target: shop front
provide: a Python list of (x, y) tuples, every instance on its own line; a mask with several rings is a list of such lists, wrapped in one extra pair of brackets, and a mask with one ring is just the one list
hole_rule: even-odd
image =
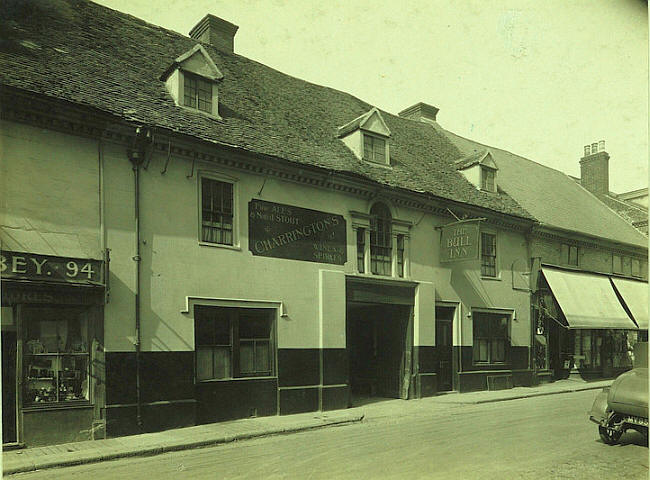
[(101, 357), (103, 332), (104, 274), (104, 262), (100, 260), (48, 256), (29, 253), (3, 251), (1, 256), (2, 274), (2, 332), (3, 445), (7, 447), (13, 445), (35, 446), (91, 439), (103, 435), (100, 407), (103, 401)]
[(575, 375), (585, 379), (614, 377), (632, 367), (634, 346), (639, 339), (639, 328), (629, 313), (627, 305), (614, 289), (612, 279), (607, 275), (558, 269), (545, 266), (542, 270), (535, 308), (535, 365), (538, 378), (560, 379)]

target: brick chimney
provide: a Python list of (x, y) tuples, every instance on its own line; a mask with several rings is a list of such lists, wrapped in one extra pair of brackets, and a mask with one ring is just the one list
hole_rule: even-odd
[(436, 107), (422, 102), (420, 102), (407, 108), (399, 112), (399, 116), (410, 119), (418, 121), (431, 121), (435, 122), (437, 114), (440, 110)]
[(609, 194), (609, 178), (608, 167), (609, 155), (605, 150), (605, 140), (599, 142), (584, 146), (584, 155), (580, 161), (581, 171), (581, 177), (580, 181), (581, 185), (592, 193), (601, 194)]
[(234, 52), (234, 37), (239, 27), (227, 21), (210, 14), (207, 14), (204, 18), (195, 25), (189, 33), (190, 37), (197, 40), (211, 45), (220, 50), (225, 51), (230, 53)]

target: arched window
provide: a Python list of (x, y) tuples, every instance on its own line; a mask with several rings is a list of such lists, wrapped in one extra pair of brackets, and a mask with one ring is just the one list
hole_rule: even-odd
[(370, 243), (371, 265), (371, 272), (374, 274), (390, 276), (392, 274), (391, 269), (391, 248), (392, 244), (391, 239), (391, 226), (392, 220), (390, 211), (387, 206), (381, 203), (376, 203), (370, 210), (371, 219), (370, 223)]

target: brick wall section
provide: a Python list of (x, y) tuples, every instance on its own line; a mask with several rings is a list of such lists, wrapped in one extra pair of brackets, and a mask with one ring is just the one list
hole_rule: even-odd
[(606, 194), (609, 192), (608, 169), (608, 165), (609, 155), (605, 152), (600, 152), (584, 157), (580, 160), (581, 172), (581, 185), (585, 188), (593, 193), (599, 193)]

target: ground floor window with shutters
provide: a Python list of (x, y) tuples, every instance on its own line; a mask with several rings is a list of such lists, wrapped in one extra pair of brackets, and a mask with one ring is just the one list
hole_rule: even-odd
[(196, 305), (194, 309), (196, 361), (196, 381), (217, 380), (246, 377), (266, 377), (275, 375), (275, 365), (274, 326), (275, 310), (267, 308), (246, 308), (203, 306)]
[(502, 313), (473, 312), (473, 362), (476, 364), (503, 364), (507, 362), (508, 352), (510, 345), (509, 331), (510, 315)]

